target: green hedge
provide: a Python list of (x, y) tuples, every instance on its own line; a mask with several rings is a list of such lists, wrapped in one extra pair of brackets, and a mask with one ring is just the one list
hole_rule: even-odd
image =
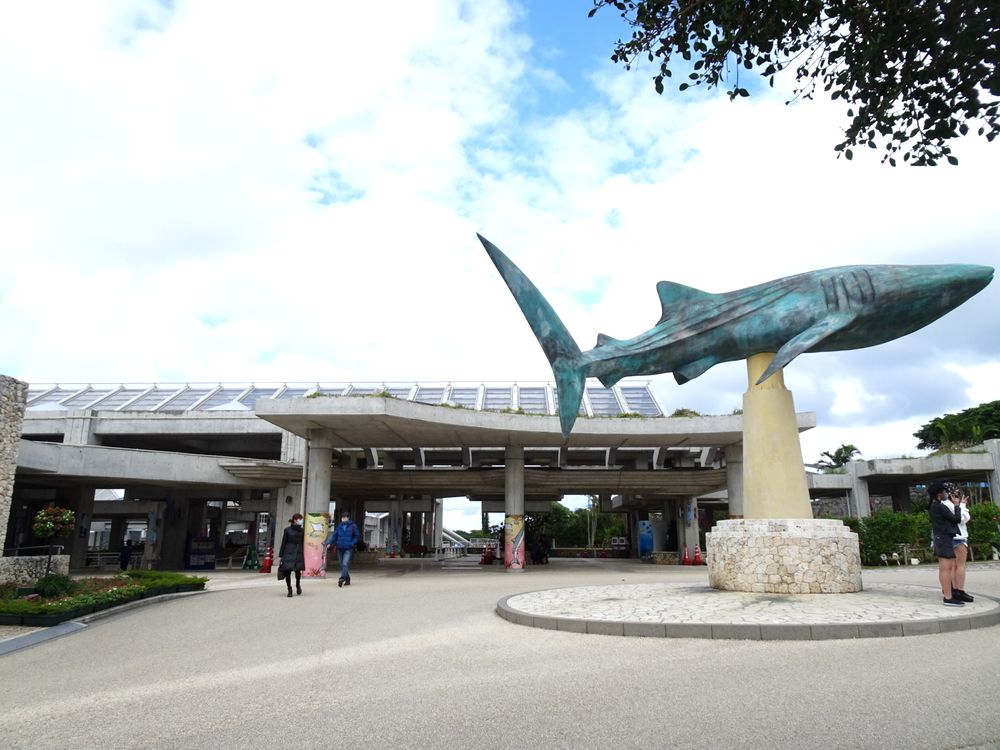
[[(840, 519), (853, 531), (858, 534), (862, 563), (866, 565), (880, 565), (882, 553), (891, 558), (893, 552), (899, 552), (899, 545), (908, 545), (918, 549), (929, 548), (931, 544), (931, 526), (928, 511), (909, 513), (890, 511), (879, 511), (864, 519), (849, 517)], [(977, 560), (991, 559), (989, 543), (998, 538), (997, 524), (1000, 520), (1000, 508), (989, 502), (970, 506), (969, 539)]]
[[(20, 617), (25, 625), (49, 625), (90, 612), (108, 608), (140, 598), (182, 591), (202, 590), (208, 579), (169, 572), (135, 570), (110, 579), (112, 586), (108, 587), (109, 579), (86, 579), (71, 581), (70, 590), (64, 595), (47, 598), (40, 596), (12, 598), (0, 598), (0, 624), (19, 624), (13, 621)], [(43, 584), (42, 589), (50, 590), (61, 586), (44, 585), (52, 582), (40, 580)], [(3, 593), (9, 595), (5, 588)]]

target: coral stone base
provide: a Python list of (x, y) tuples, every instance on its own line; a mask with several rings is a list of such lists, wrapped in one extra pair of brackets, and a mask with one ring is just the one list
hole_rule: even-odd
[(862, 590), (861, 571), (858, 537), (839, 520), (823, 519), (735, 519), (720, 521), (706, 537), (709, 583), (714, 588), (724, 590), (763, 593), (809, 594), (814, 593), (854, 593)]

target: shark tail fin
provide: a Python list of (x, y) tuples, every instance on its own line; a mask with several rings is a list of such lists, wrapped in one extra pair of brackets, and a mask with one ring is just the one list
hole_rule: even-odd
[(583, 359), (581, 351), (570, 333), (552, 307), (526, 275), (495, 246), (481, 235), (477, 235), (512, 294), (545, 354), (550, 364), (557, 384), (561, 430), (564, 438), (568, 437), (577, 417), (587, 374), (587, 366)]

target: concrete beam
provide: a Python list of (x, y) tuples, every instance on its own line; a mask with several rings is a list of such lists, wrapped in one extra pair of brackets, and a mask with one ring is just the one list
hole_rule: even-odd
[(70, 445), (32, 441), (21, 439), (17, 471), (21, 474), (48, 476), (60, 480), (84, 480), (96, 486), (120, 487), (138, 484), (173, 486), (198, 486), (271, 487), (275, 482), (237, 477), (222, 467), (222, 463), (252, 466), (257, 462), (251, 459), (246, 459), (95, 446)]

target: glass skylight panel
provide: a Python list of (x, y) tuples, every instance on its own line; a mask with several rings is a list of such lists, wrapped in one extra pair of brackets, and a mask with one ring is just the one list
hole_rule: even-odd
[(286, 388), (278, 397), (278, 399), (290, 399), (303, 397), (309, 390), (309, 388)]
[(187, 410), (194, 404), (209, 394), (213, 390), (210, 388), (192, 388), (181, 393), (176, 397), (172, 399), (159, 411), (166, 412), (178, 412)]
[(252, 410), (259, 399), (267, 399), (274, 395), (278, 388), (259, 388), (255, 387), (249, 394), (240, 400), (241, 403)]
[(203, 411), (232, 402), (246, 389), (242, 387), (239, 388), (223, 388), (198, 406), (196, 410)]
[(128, 406), (127, 411), (152, 411), (163, 401), (172, 394), (177, 392), (180, 388), (159, 388), (151, 391)]
[(478, 396), (478, 388), (453, 388), (450, 395), (450, 402), (456, 405), (474, 409), (476, 405)]
[(440, 404), (444, 390), (443, 388), (435, 388), (419, 387), (414, 401), (429, 404)]
[(78, 388), (70, 389), (57, 388), (57, 389), (33, 403), (29, 405), (34, 408), (38, 408), (43, 404), (55, 404), (59, 401), (68, 397), (79, 390)]
[(595, 416), (617, 416), (621, 413), (621, 409), (615, 396), (611, 390), (601, 387), (588, 387), (587, 392), (593, 412)]
[(413, 387), (388, 387), (385, 389), (392, 397), (399, 399), (408, 399), (411, 391)]
[(640, 414), (644, 416), (655, 417), (662, 416), (662, 412), (658, 406), (647, 386), (638, 387), (628, 386), (621, 386), (621, 392), (626, 402), (628, 411)]
[(512, 388), (486, 388), (484, 407), (485, 410), (495, 410), (500, 411), (510, 408), (512, 404)]
[(376, 389), (372, 387), (353, 387), (348, 395), (355, 396), (371, 395), (375, 393)]
[(112, 390), (108, 388), (99, 389), (89, 388), (86, 391), (64, 402), (63, 406), (69, 409), (81, 409), (96, 401), (100, 398), (109, 394)]
[(519, 390), (519, 407), (524, 411), (530, 413), (539, 413), (544, 414), (548, 413), (545, 391), (544, 387), (521, 387)]
[(140, 389), (124, 389), (112, 394), (108, 397), (95, 404), (93, 408), (104, 411), (116, 410), (129, 401), (135, 398), (147, 390), (145, 387)]
[[(557, 414), (558, 412), (558, 389), (553, 386), (553, 396), (554, 402), (556, 409)], [(582, 401), (578, 410), (578, 416), (587, 416), (587, 412), (585, 406)]]

